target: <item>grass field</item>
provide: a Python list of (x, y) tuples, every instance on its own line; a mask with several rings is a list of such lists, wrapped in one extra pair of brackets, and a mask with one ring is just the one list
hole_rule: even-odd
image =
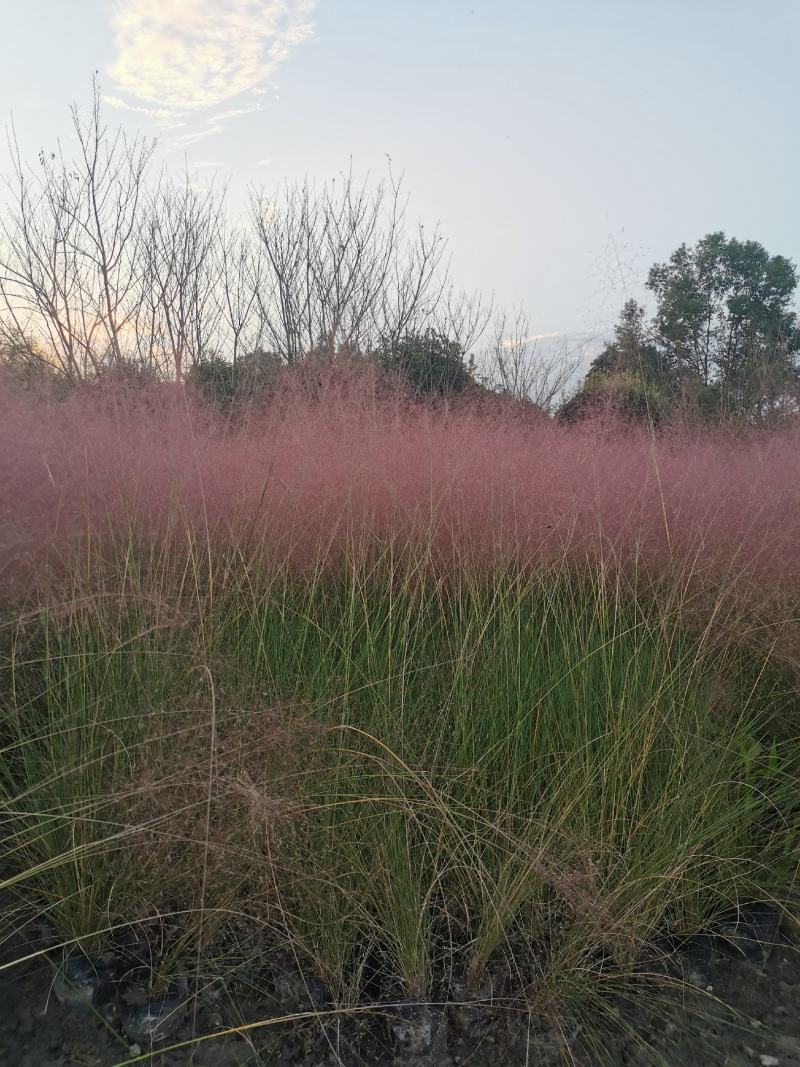
[(243, 427), (232, 427), (204, 409), (127, 395), (62, 401), (21, 399), (2, 396), (4, 619), (0, 668), (0, 803), (4, 937), (45, 926), (55, 941), (97, 954), (130, 926), (160, 941), (160, 980), (186, 973), (200, 986), (216, 974), (242, 974), (259, 953), (288, 954), (344, 1008), (388, 998), (439, 999), (478, 995), (488, 982), (539, 1015), (596, 1018), (648, 960), (742, 903), (768, 900), (795, 915), (798, 848), (797, 648), (798, 440), (793, 432), (734, 439), (648, 436), (603, 425), (570, 431), (498, 414), (387, 408), (337, 395), (329, 405), (296, 397)]

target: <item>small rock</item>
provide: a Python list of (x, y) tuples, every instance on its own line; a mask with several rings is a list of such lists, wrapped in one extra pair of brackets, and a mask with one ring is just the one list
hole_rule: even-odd
[(759, 1056), (759, 1061), (762, 1067), (779, 1067), (779, 1060), (777, 1057), (770, 1055), (763, 1054)]
[(447, 1028), (443, 1009), (423, 1003), (410, 1002), (406, 1004), (393, 1006), (390, 1010), (389, 1022), (398, 1054), (420, 1056), (445, 1055), (447, 1048)]
[(100, 1004), (107, 1000), (113, 991), (110, 972), (104, 961), (92, 960), (80, 953), (72, 953), (63, 958), (53, 983), (53, 992), (60, 1003), (73, 1005)]
[(121, 1006), (121, 1020), (123, 1028), (129, 1040), (141, 1046), (148, 1047), (165, 1040), (178, 1029), (188, 1014), (189, 991), (187, 979), (178, 979), (164, 996), (147, 998), (143, 1003), (135, 1003), (124, 1002)]

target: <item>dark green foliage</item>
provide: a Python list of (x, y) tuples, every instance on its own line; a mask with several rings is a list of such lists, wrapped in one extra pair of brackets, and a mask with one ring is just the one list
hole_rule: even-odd
[(644, 308), (632, 299), (624, 305), (615, 333), (614, 339), (591, 364), (589, 374), (595, 378), (624, 373), (638, 376), (654, 384), (668, 385), (670, 378), (670, 370), (667, 360), (649, 338), (644, 318)]
[(281, 367), (280, 359), (272, 353), (257, 350), (243, 355), (234, 363), (215, 355), (206, 356), (192, 366), (186, 379), (212, 401), (229, 408), (236, 402), (256, 401), (268, 397), (275, 387)]
[(612, 341), (591, 364), (581, 390), (562, 406), (558, 416), (562, 421), (575, 422), (589, 415), (608, 410), (627, 420), (657, 424), (670, 415), (677, 391), (674, 377), (661, 351), (650, 340), (644, 320), (644, 310), (635, 300), (629, 300), (624, 307)]
[(592, 363), (580, 392), (564, 405), (559, 416), (571, 422), (603, 407), (633, 420), (659, 423), (680, 408), (707, 422), (733, 418), (757, 423), (772, 416), (796, 411), (800, 394), (800, 330), (797, 314), (790, 306), (799, 280), (794, 264), (783, 256), (770, 256), (759, 242), (738, 240), (719, 232), (704, 236), (692, 249), (683, 243), (665, 263), (652, 266), (646, 283), (656, 300), (656, 314), (648, 327), (642, 307), (630, 299), (624, 306), (614, 339)]
[(667, 418), (672, 409), (671, 401), (658, 391), (649, 390), (639, 377), (626, 374), (616, 374), (601, 382), (598, 378), (584, 385), (582, 389), (563, 404), (557, 415), (560, 422), (574, 423), (588, 417), (604, 413), (612, 414), (628, 422), (659, 424)]
[(665, 263), (652, 266), (647, 283), (658, 304), (653, 324), (655, 339), (674, 375), (703, 389), (717, 385), (714, 407), (721, 413), (755, 419), (795, 404), (800, 383), (798, 368), (800, 337), (796, 312), (790, 307), (798, 281), (795, 265), (783, 256), (770, 256), (759, 242), (728, 239), (721, 231), (702, 238), (692, 249), (682, 244)]
[(462, 347), (459, 343), (448, 338), (442, 333), (432, 328), (420, 333), (410, 333), (397, 340), (385, 340), (378, 354), (379, 364), (384, 372), (397, 376), (409, 383), (414, 392), (419, 395), (453, 396), (475, 384)]

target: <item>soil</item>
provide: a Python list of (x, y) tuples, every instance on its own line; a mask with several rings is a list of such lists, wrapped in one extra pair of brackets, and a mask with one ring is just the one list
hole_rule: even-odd
[[(351, 1039), (357, 1024), (345, 1021), (339, 1032), (331, 1023), (324, 1033), (318, 1019), (302, 1026), (266, 1027), (208, 1040), (180, 1050), (143, 1052), (122, 1035), (119, 1011), (111, 1004), (96, 1007), (83, 1003), (63, 1003), (54, 995), (54, 966), (44, 958), (0, 971), (0, 1066), (5, 1067), (117, 1067), (142, 1054), (138, 1062), (151, 1067), (317, 1067), (341, 1062), (348, 1067), (369, 1064), (379, 1067), (484, 1067), (568, 1063), (581, 1067), (717, 1067), (800, 1067), (800, 941), (795, 933), (781, 933), (767, 960), (751, 961), (734, 955), (717, 956), (705, 990), (675, 980), (629, 1000), (617, 994), (612, 1006), (616, 1022), (590, 1032), (581, 1027), (566, 1045), (553, 1033), (537, 1032), (521, 1014), (487, 1015), (466, 1029), (436, 1010), (425, 1009), (428, 1028), (443, 1026), (438, 1052), (422, 1056), (410, 1046), (398, 1053), (397, 1043), (407, 1031), (396, 1025), (394, 1045), (387, 1019), (366, 1021), (355, 1053)], [(222, 995), (216, 1004), (209, 998), (167, 1041), (172, 1044), (212, 1032), (228, 1016)], [(238, 1025), (279, 1015), (281, 1006), (260, 993), (239, 1009)], [(338, 1060), (332, 1049), (337, 1041), (342, 1054)]]

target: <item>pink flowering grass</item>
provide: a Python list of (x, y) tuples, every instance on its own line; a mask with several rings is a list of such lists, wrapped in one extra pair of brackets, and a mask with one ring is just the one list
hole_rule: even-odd
[(155, 541), (166, 536), (204, 535), (219, 547), (228, 543), (299, 564), (341, 558), (357, 543), (385, 544), (389, 540), (423, 545), (433, 560), (450, 567), (513, 559), (520, 564), (595, 560), (657, 575), (676, 568), (699, 587), (730, 587), (791, 610), (800, 590), (800, 427), (757, 433), (668, 432), (657, 435), (600, 420), (576, 428), (486, 402), (434, 408), (379, 394), (370, 376), (350, 373), (289, 378), (269, 406), (234, 420), (175, 387), (95, 386), (60, 399), (0, 386), (0, 573), (6, 596), (15, 596), (55, 562), (69, 560), (90, 541), (99, 547), (109, 535)]

